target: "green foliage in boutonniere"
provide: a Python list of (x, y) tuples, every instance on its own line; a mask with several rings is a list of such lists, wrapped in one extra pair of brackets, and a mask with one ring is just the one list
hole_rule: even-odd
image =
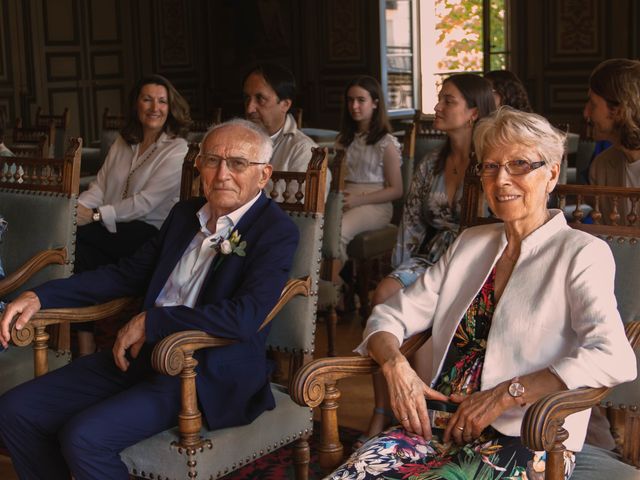
[(246, 249), (246, 241), (241, 241), (241, 236), (236, 229), (234, 230), (228, 239), (220, 240), (210, 247), (215, 249), (217, 253), (221, 253), (223, 255), (235, 254), (239, 256), (246, 256), (245, 247)]

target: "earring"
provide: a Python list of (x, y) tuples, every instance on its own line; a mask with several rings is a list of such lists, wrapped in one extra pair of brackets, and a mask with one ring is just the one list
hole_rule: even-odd
[(469, 126), (472, 127), (473, 127), (474, 123), (474, 121), (471, 117), (468, 122)]

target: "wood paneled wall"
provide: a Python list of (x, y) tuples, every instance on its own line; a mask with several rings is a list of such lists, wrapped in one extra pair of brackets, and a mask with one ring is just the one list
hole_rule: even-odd
[[(260, 61), (276, 61), (288, 66), (296, 75), (299, 93), (296, 104), (304, 109), (304, 124), (332, 128), (338, 128), (343, 88), (349, 79), (360, 74), (380, 75), (379, 0), (0, 0), (0, 110), (6, 111), (10, 120), (20, 115), (30, 122), (37, 106), (56, 112), (68, 105), (72, 113), (71, 132), (92, 140), (98, 138), (103, 107), (122, 112), (127, 94), (135, 79), (152, 72), (166, 75), (187, 98), (196, 117), (209, 117), (214, 108), (221, 106), (225, 118), (242, 114), (241, 80), (248, 65)], [(640, 2), (633, 0), (512, 0), (512, 67), (527, 85), (535, 110), (558, 122), (569, 121), (573, 131), (580, 131), (588, 76), (592, 68), (603, 59), (616, 56), (637, 57), (639, 53)]]
[(582, 113), (586, 97), (590, 72), (596, 65), (607, 58), (620, 57), (637, 58), (639, 53), (638, 30), (640, 23), (640, 8), (635, 0), (518, 0), (512, 2), (512, 67), (527, 86), (534, 110), (558, 122), (569, 122), (573, 132), (581, 132), (585, 129)]

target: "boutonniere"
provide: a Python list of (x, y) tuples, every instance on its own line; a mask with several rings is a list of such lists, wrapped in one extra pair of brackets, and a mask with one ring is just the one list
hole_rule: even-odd
[(211, 241), (214, 243), (210, 246), (218, 253), (225, 255), (235, 254), (239, 256), (246, 256), (245, 247), (246, 249), (246, 241), (241, 241), (241, 236), (236, 229), (234, 230), (228, 239), (218, 239), (218, 241)]

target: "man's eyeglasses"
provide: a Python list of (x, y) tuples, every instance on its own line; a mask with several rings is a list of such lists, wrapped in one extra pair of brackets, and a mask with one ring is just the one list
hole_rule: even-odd
[(545, 161), (531, 162), (524, 160), (512, 160), (502, 164), (491, 162), (484, 162), (476, 164), (475, 168), (476, 170), (476, 174), (482, 177), (492, 177), (497, 176), (501, 167), (504, 167), (509, 174), (514, 176), (527, 174), (533, 170), (537, 169), (545, 165)]
[(215, 169), (219, 168), (222, 161), (226, 162), (227, 168), (234, 173), (240, 173), (245, 171), (250, 165), (265, 165), (267, 162), (253, 162), (243, 158), (236, 158), (232, 157), (228, 158), (223, 158), (216, 155), (207, 155), (199, 154), (196, 159), (200, 166), (204, 168), (210, 168)]

